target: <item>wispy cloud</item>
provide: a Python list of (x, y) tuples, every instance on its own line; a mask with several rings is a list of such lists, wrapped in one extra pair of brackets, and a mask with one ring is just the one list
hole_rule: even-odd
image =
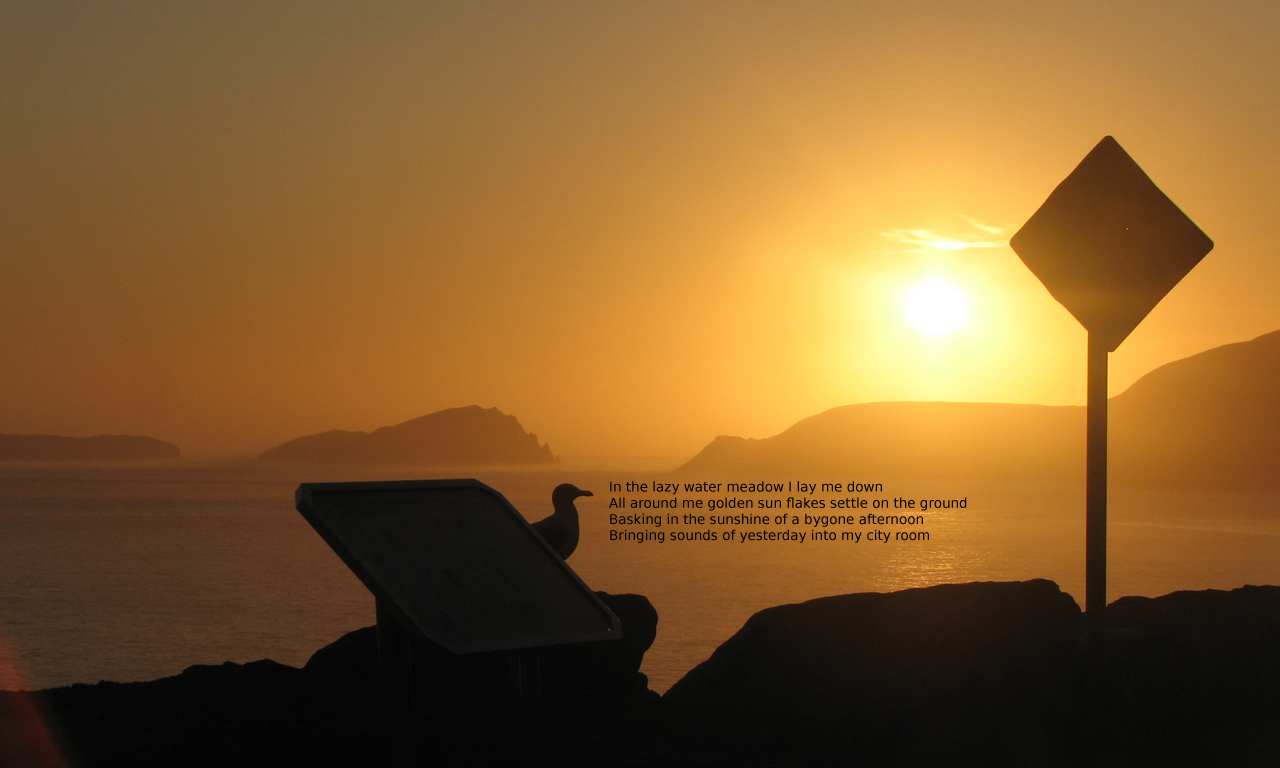
[(999, 235), (1006, 231), (1007, 227), (994, 226), (986, 224), (978, 220), (963, 214), (954, 214), (967, 222), (974, 228), (986, 233), (993, 235)]
[(997, 239), (1009, 228), (989, 225), (962, 214), (956, 215), (968, 224), (970, 231), (951, 234), (942, 234), (924, 229), (894, 229), (880, 233), (885, 237), (911, 247), (903, 249), (903, 253), (933, 253), (959, 251), (976, 248), (996, 248), (1006, 246), (1008, 239)]

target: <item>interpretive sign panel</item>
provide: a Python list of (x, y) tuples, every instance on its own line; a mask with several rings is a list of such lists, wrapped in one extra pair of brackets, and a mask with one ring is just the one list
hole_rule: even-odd
[(499, 492), (475, 480), (410, 481), (304, 484), (296, 490), (297, 509), (378, 599), (394, 605), (406, 621), (429, 640), (454, 653), (497, 651), (621, 638), (620, 622)]

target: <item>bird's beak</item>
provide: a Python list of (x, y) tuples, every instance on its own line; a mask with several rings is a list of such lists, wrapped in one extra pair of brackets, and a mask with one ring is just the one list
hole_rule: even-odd
[(579, 490), (578, 496), (592, 496), (594, 495), (591, 491), (587, 490)]

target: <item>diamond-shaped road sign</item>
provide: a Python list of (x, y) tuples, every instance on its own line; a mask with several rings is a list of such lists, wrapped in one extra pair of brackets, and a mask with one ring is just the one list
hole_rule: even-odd
[(1213, 248), (1213, 242), (1156, 186), (1113, 137), (1106, 136), (1056, 189), (1010, 241), (1010, 246), (1052, 294), (1108, 351), (1113, 351), (1169, 291)]
[(1112, 137), (1107, 136), (1087, 155), (1009, 242), (1012, 248), (1052, 294), (1088, 331), (1086, 459), (1086, 644), (1095, 669), (1102, 669), (1105, 644), (1107, 493), (1107, 357), (1175, 285), (1214, 247), (1212, 241), (1164, 195)]

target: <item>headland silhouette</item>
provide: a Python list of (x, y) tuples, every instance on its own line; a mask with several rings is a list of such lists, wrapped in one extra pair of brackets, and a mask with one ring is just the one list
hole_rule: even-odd
[(439, 466), (517, 465), (554, 464), (557, 460), (547, 444), (539, 444), (536, 435), (526, 432), (514, 415), (504, 414), (496, 408), (487, 409), (474, 405), (438, 411), (397, 425), (379, 428), (373, 432), (334, 430), (295, 439), (262, 453), (257, 460), (264, 462), (287, 463), (374, 465), (409, 464)]
[[(761, 473), (845, 474), (853, 470), (871, 479), (930, 476), (945, 478), (1028, 480), (1080, 480), (1084, 471), (1085, 408), (1081, 407), (959, 402), (882, 402), (840, 406), (803, 420), (777, 435), (761, 439), (720, 436), (679, 469), (685, 472), (711, 472), (741, 475)], [(1280, 330), (1248, 341), (1218, 347), (1159, 367), (1111, 399), (1110, 465), (1115, 483), (1209, 489), (1280, 490), (1280, 440), (1280, 387)]]
[(53, 462), (142, 461), (163, 460), (176, 460), (182, 456), (177, 446), (147, 436), (103, 435), (82, 438), (50, 435), (26, 435), (0, 434), (0, 461)]

